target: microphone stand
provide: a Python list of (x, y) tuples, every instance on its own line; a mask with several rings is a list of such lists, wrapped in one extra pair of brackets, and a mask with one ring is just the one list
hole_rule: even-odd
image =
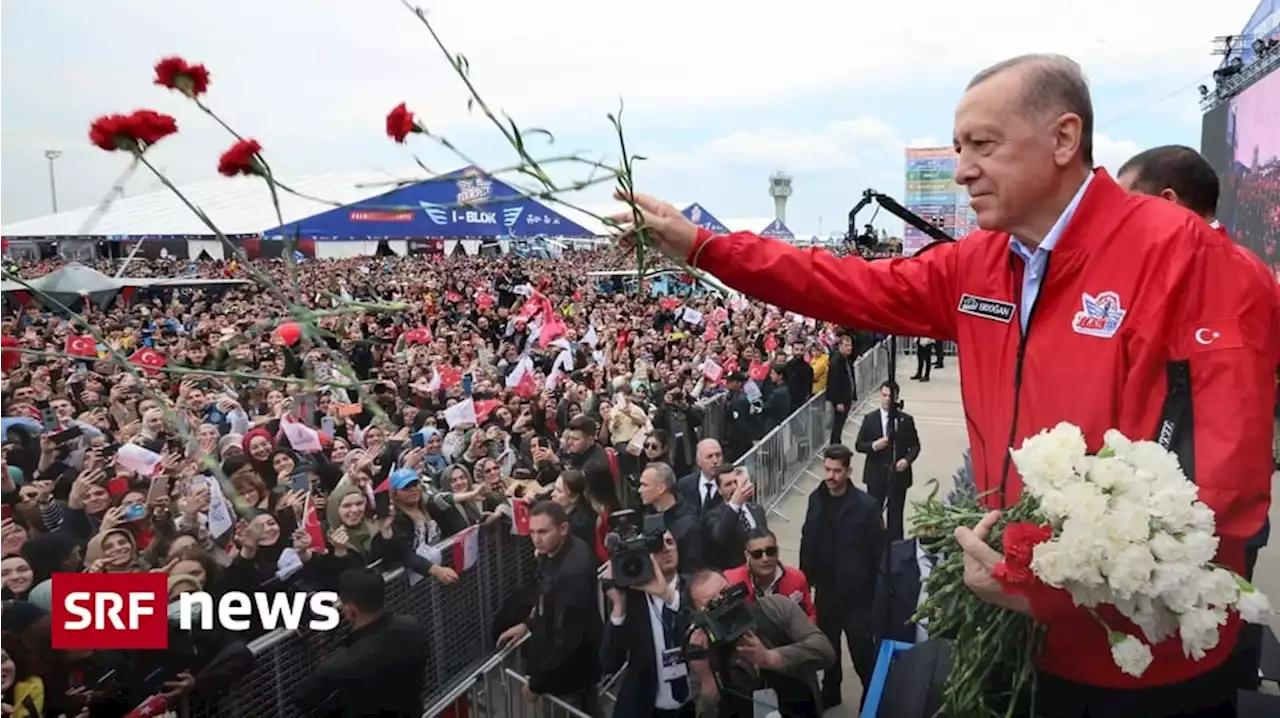
[[(849, 212), (847, 242), (857, 237), (856, 215), (873, 202), (878, 203), (882, 208), (935, 240), (921, 249), (917, 254), (922, 253), (944, 242), (955, 242), (954, 238), (938, 227), (919, 216), (892, 198), (873, 189), (866, 189), (859, 201)], [(888, 376), (891, 383), (891, 400), (886, 419), (886, 438), (889, 442), (888, 450), (889, 456), (885, 486), (886, 492), (881, 508), (883, 512), (892, 493), (896, 477), (897, 448), (895, 441), (898, 427), (899, 413), (905, 404), (900, 400), (896, 386), (896, 369), (897, 341), (895, 335), (889, 334), (887, 344), (888, 354)]]

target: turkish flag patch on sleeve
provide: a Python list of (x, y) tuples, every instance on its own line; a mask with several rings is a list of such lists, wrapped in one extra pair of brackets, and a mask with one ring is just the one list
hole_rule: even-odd
[(1214, 320), (1206, 320), (1184, 323), (1180, 331), (1185, 335), (1182, 339), (1186, 342), (1192, 353), (1202, 353), (1212, 351), (1243, 348), (1244, 343), (1239, 320), (1235, 318), (1225, 318)]

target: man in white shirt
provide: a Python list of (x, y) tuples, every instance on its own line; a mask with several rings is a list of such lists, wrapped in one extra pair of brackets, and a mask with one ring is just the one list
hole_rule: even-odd
[(724, 459), (722, 447), (716, 439), (703, 439), (696, 446), (696, 471), (681, 478), (678, 483), (678, 490), (681, 496), (689, 506), (694, 507), (699, 517), (705, 517), (709, 511), (722, 502), (717, 482), (716, 471)]
[(754, 487), (744, 469), (726, 464), (715, 469), (715, 476), (718, 483), (717, 490), (722, 502), (703, 514), (703, 526), (705, 533), (705, 551), (709, 565), (722, 570), (738, 567), (745, 563), (744, 549), (748, 532), (760, 528), (767, 528), (766, 513), (763, 507), (754, 501)]
[(889, 540), (901, 540), (904, 535), (904, 515), (906, 494), (913, 481), (912, 467), (921, 450), (920, 441), (912, 416), (894, 406), (899, 391), (896, 382), (886, 380), (880, 388), (880, 408), (865, 415), (855, 442), (855, 450), (867, 455), (864, 467), (864, 482), (867, 492), (878, 500), (883, 510), (887, 504), (886, 526)]
[(605, 628), (602, 653), (605, 674), (616, 673), (624, 664), (628, 666), (619, 686), (613, 715), (617, 718), (656, 716), (660, 718), (691, 718), (696, 714), (683, 648), (687, 624), (680, 612), (688, 603), (687, 587), (677, 572), (679, 554), (675, 538), (669, 531), (663, 535), (663, 548), (652, 555), (654, 566), (654, 579), (641, 587), (619, 588), (612, 585), (611, 565), (607, 564), (602, 577), (609, 603), (609, 621)]

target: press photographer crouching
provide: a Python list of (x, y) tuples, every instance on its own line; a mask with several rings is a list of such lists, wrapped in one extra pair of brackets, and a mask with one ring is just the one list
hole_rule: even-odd
[(694, 609), (688, 618), (691, 628), (685, 651), (698, 689), (698, 715), (732, 717), (768, 714), (774, 707), (783, 718), (817, 718), (823, 714), (816, 673), (829, 667), (837, 657), (831, 643), (797, 604), (784, 596), (766, 595), (749, 604), (746, 584), (730, 584), (720, 572), (706, 570), (695, 573), (689, 580), (689, 593)]

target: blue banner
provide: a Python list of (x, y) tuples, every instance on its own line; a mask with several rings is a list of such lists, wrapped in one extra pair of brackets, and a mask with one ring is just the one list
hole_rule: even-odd
[(535, 200), (525, 197), (516, 189), (498, 180), (488, 178), (473, 166), (441, 177), (398, 188), (372, 198), (331, 210), (264, 232), (264, 238), (298, 237), (325, 240), (347, 240), (414, 238), (495, 238), (547, 236), (585, 238), (595, 236), (591, 232)]
[(730, 230), (700, 205), (695, 203), (681, 211), (683, 215), (692, 222), (700, 227), (718, 234), (728, 234)]
[(776, 219), (765, 228), (758, 234), (763, 237), (789, 241), (794, 241), (795, 237), (791, 230), (780, 220)]

